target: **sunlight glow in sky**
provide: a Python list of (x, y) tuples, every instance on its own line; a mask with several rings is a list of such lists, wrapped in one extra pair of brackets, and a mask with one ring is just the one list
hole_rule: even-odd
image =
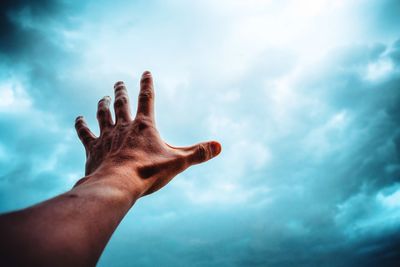
[(205, 164), (196, 166), (177, 177), (161, 191), (140, 200), (122, 222), (100, 260), (99, 266), (379, 266), (395, 266), (400, 260), (400, 21), (400, 3), (395, 0), (348, 1), (296, 0), (146, 1), (56, 1), (44, 0), (30, 1), (2, 1), (0, 23), (0, 211), (4, 212), (28, 206), (67, 190), (84, 174), (84, 150), (74, 132), (73, 124), (76, 116), (84, 114), (93, 131), (98, 132), (95, 114), (98, 100), (105, 95), (112, 95), (114, 81), (123, 80), (127, 85), (134, 106), (141, 72), (151, 70), (155, 78), (157, 126), (163, 138), (172, 145), (187, 145), (211, 139), (219, 140), (223, 146), (222, 155)]

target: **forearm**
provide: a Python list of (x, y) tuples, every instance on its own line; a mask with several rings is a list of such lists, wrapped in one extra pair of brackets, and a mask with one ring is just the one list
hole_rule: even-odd
[(109, 174), (96, 172), (96, 174), (84, 178), (84, 182), (75, 187), (71, 190), (59, 196), (23, 210), (3, 215), (0, 218), (1, 239), (0, 244), (2, 257), (6, 257), (11, 264), (19, 265), (58, 266), (94, 266), (115, 229), (125, 215), (141, 194), (140, 190), (135, 188), (134, 182), (128, 185), (126, 181), (134, 181), (134, 179), (125, 179), (122, 173)]

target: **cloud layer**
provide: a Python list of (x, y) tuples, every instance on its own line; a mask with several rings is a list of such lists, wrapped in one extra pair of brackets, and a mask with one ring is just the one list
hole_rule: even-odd
[(138, 1), (128, 4), (122, 1), (90, 1), (84, 4), (69, 4), (64, 1), (5, 1), (1, 3), (0, 28), (0, 212), (22, 208), (67, 190), (83, 175), (84, 154), (73, 130), (73, 119), (83, 114), (96, 132), (95, 111), (97, 100), (112, 93), (112, 84), (119, 79), (127, 82), (133, 100), (137, 92), (139, 74), (149, 68), (155, 76), (157, 124), (166, 141), (175, 145), (187, 145), (209, 139), (220, 140), (223, 145), (222, 155), (205, 165), (197, 166), (178, 176), (168, 187), (139, 201), (118, 228), (100, 261), (99, 266), (394, 266), (400, 259), (400, 59), (399, 4), (394, 1), (336, 1), (274, 1), (205, 1), (194, 3), (175, 1)]

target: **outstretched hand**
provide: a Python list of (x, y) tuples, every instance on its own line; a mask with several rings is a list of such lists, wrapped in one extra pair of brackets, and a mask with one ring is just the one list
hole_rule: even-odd
[(131, 114), (128, 93), (123, 82), (117, 82), (114, 86), (115, 98), (114, 102), (115, 120), (114, 124), (109, 107), (112, 99), (107, 96), (99, 101), (97, 114), (100, 130), (100, 136), (96, 137), (90, 130), (82, 116), (77, 117), (75, 125), (78, 135), (86, 150), (86, 177), (81, 179), (76, 186), (96, 178), (93, 173), (119, 174), (118, 177), (124, 177), (124, 182), (135, 187), (140, 196), (149, 194), (163, 187), (179, 173), (192, 165), (204, 162), (218, 155), (221, 150), (221, 146), (218, 142), (210, 141), (186, 147), (173, 147), (162, 140), (156, 128), (154, 117), (154, 90), (152, 74), (146, 70), (141, 77), (137, 112), (134, 120)]
[(8, 266), (95, 266), (101, 254), (115, 229), (137, 199), (161, 188), (179, 173), (192, 165), (207, 161), (220, 153), (221, 145), (214, 141), (206, 142), (187, 147), (172, 147), (161, 139), (154, 122), (154, 94), (153, 81), (150, 72), (144, 72), (141, 79), (137, 113), (135, 119), (131, 116), (128, 93), (123, 82), (117, 82), (114, 87), (115, 93), (114, 109), (115, 113), (115, 124), (109, 108), (111, 101), (111, 97), (105, 97), (99, 101), (97, 115), (101, 133), (97, 138), (89, 129), (83, 117), (76, 118), (76, 130), (86, 150), (86, 175), (69, 191), (31, 207), (0, 216), (0, 261)]

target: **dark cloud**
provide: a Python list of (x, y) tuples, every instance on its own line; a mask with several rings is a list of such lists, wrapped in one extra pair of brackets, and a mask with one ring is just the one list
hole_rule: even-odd
[(0, 56), (4, 75), (3, 79), (14, 76), (20, 77), (35, 104), (44, 110), (55, 110), (63, 106), (65, 113), (57, 115), (69, 117), (71, 121), (76, 114), (69, 113), (68, 103), (75, 102), (83, 109), (85, 99), (81, 102), (73, 101), (75, 94), (85, 81), (75, 81), (67, 78), (65, 72), (75, 67), (81, 55), (81, 51), (71, 51), (65, 45), (64, 31), (74, 31), (80, 25), (82, 13), (85, 9), (86, 3), (71, 3), (55, 0), (44, 0), (32, 1), (19, 0), (15, 1), (1, 1), (0, 6)]
[[(11, 60), (16, 61), (22, 56), (26, 60), (35, 49), (43, 45), (45, 39), (47, 39), (46, 34), (35, 28), (29, 23), (45, 23), (49, 18), (57, 16), (57, 15), (62, 5), (58, 1), (46, 0), (31, 1), (19, 0), (13, 1), (1, 1), (0, 6), (0, 52)], [(23, 23), (23, 19), (27, 20), (27, 22)]]

